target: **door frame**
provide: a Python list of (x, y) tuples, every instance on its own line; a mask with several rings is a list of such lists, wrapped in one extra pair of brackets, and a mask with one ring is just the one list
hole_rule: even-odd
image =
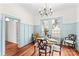
[[(5, 41), (6, 37), (5, 39), (6, 31), (5, 24), (6, 26), (5, 21), (6, 23), (6, 18), (11, 18), (10, 21), (15, 21), (14, 20), (18, 21), (17, 24), (18, 26), (17, 31), (18, 31), (17, 36), (18, 48), (19, 46), (20, 33), (20, 19), (16, 17), (9, 15), (5, 14), (1, 14), (2, 16), (2, 34), (1, 32), (2, 36), (2, 54), (1, 52), (2, 56), (5, 55)], [(11, 20), (11, 19), (12, 19), (13, 20)]]

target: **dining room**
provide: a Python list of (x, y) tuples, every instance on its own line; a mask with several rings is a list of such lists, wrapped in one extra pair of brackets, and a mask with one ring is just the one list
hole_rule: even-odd
[[(75, 3), (73, 3), (71, 4), (71, 3), (58, 3), (58, 4), (56, 4), (54, 3), (54, 4), (53, 3), (39, 3), (39, 4), (35, 4), (34, 2), (33, 4), (29, 3), (28, 4), (27, 3), (12, 3), (12, 4), (9, 4), (9, 3), (3, 3), (3, 4), (0, 4), (0, 54), (1, 56), (6, 56), (6, 46), (7, 44), (6, 44), (6, 41), (10, 41), (11, 42), (17, 43), (17, 47), (19, 48), (16, 50), (17, 53), (14, 54), (9, 54), (10, 52), (7, 53), (8, 55), (7, 56), (79, 56), (79, 19), (78, 18), (79, 18), (78, 14), (79, 15), (78, 12), (79, 12), (79, 4), (78, 3), (75, 4)], [(8, 16), (9, 19), (7, 19), (12, 21), (6, 21), (6, 18)], [(14, 50), (15, 49), (15, 47), (12, 47), (12, 45), (8, 47), (12, 47), (12, 50)], [(14, 26), (14, 25), (16, 25), (17, 22), (18, 27)], [(12, 22), (15, 22), (14, 25), (12, 25), (13, 24)], [(8, 36), (9, 39), (8, 40), (6, 40)], [(14, 29), (14, 31), (11, 32), (11, 30), (13, 30)], [(8, 51), (11, 51), (9, 49), (7, 49)], [(10, 25), (9, 22), (11, 22)], [(9, 32), (9, 34), (7, 32)], [(16, 28), (18, 28), (16, 29)], [(15, 34), (13, 35), (13, 34)], [(18, 34), (16, 35), (16, 34)], [(13, 39), (11, 40), (11, 39)], [(17, 19), (17, 20), (16, 19)], [(17, 20), (18, 20), (18, 21)], [(8, 25), (7, 24), (8, 24)], [(12, 26), (11, 25), (12, 25)], [(12, 35), (12, 36), (11, 36)], [(15, 42), (16, 41), (16, 42)], [(8, 42), (9, 43), (9, 42)], [(12, 51), (11, 52), (12, 52)], [(14, 53), (14, 52), (13, 52)]]

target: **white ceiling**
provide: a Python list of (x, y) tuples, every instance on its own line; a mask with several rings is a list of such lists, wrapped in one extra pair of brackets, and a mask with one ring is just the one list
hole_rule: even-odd
[(0, 6), (4, 5), (11, 6), (15, 5), (19, 5), (24, 8), (24, 9), (28, 11), (34, 15), (38, 15), (38, 11), (46, 6), (44, 5), (47, 4), (47, 6), (52, 8), (54, 10), (52, 11), (57, 11), (69, 8), (74, 7), (76, 7), (77, 3), (12, 3), (10, 4), (6, 3), (5, 5), (5, 3), (1, 5)]
[[(32, 3), (34, 4), (30, 4), (22, 3), (24, 4), (20, 4), (20, 5), (32, 13), (34, 14), (32, 15), (37, 15), (37, 14), (39, 10), (40, 9), (44, 7), (46, 5), (43, 3), (37, 3), (39, 4), (35, 3), (36, 4)], [(55, 11), (61, 10), (67, 8), (74, 7), (78, 4), (76, 3), (52, 3), (48, 4), (46, 3), (48, 7), (50, 7)]]

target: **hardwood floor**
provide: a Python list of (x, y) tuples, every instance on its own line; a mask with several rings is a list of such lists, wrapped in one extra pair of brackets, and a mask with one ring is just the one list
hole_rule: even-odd
[(6, 56), (10, 56), (14, 55), (17, 51), (18, 49), (17, 48), (17, 44), (10, 42), (6, 41), (5, 50), (6, 48), (5, 52)]
[[(38, 51), (34, 53), (34, 46), (31, 42), (31, 44), (29, 44), (26, 46), (20, 49), (19, 52), (14, 55), (15, 56), (38, 56)], [(76, 51), (70, 47), (62, 46), (61, 52), (61, 56), (79, 56), (79, 52)], [(59, 56), (59, 53), (58, 52), (54, 52), (53, 56)]]
[(31, 43), (27, 45), (19, 49), (19, 51), (13, 56), (32, 56), (32, 55), (34, 52), (34, 47), (33, 43)]

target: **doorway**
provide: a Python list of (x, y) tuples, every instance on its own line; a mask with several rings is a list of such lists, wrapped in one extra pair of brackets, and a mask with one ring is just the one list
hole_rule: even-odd
[(5, 55), (7, 56), (11, 56), (17, 53), (19, 48), (18, 46), (19, 44), (18, 45), (19, 41), (18, 38), (19, 40), (19, 20), (15, 19), (17, 18), (5, 17)]

